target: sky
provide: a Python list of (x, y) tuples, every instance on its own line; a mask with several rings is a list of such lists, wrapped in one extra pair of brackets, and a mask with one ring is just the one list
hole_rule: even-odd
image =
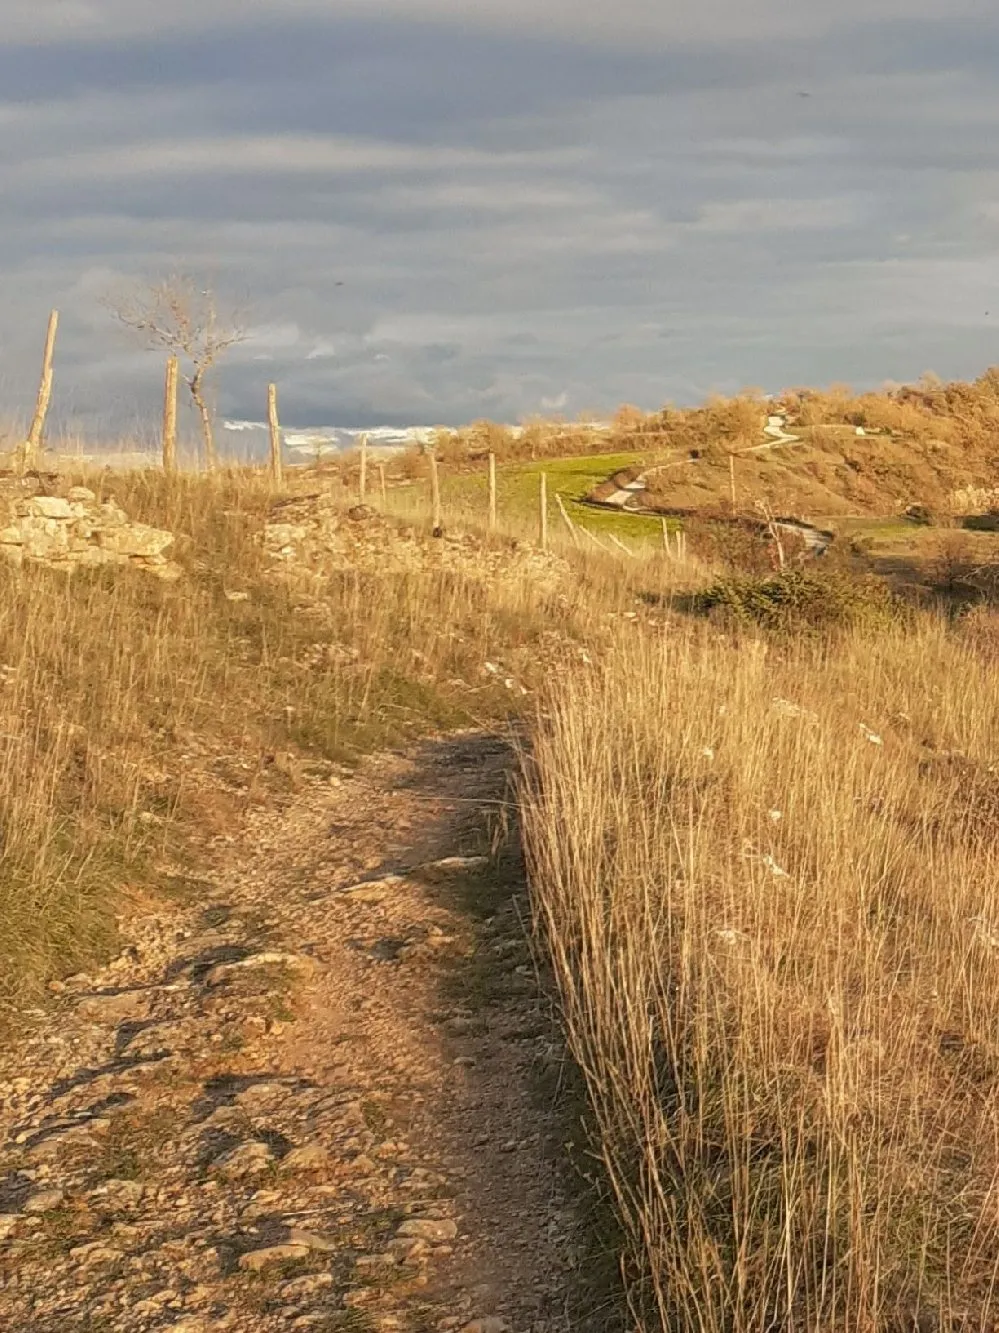
[(912, 380), (928, 369), (946, 377), (971, 377), (999, 359), (999, 10), (988, 0), (498, 0), (0, 0), (0, 416), (29, 415), (49, 308), (61, 310), (53, 412), (64, 427), (90, 433), (155, 430), (163, 360), (111, 319), (106, 304), (179, 270), (212, 287), (248, 333), (220, 366), (213, 390), (220, 415), (258, 420), (273, 379), (288, 425), (454, 424), (482, 417), (513, 422), (532, 415), (606, 415), (626, 401), (650, 409), (744, 388)]

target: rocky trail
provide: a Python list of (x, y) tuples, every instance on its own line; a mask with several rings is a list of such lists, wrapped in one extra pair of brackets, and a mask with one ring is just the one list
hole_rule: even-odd
[(509, 851), (494, 855), (511, 756), (496, 738), (468, 735), (427, 744), (409, 755), (374, 756), (355, 771), (305, 779), (284, 807), (249, 808), (240, 827), (214, 841), (211, 867), (197, 891), (176, 902), (136, 901), (121, 922), (125, 951), (97, 975), (69, 978), (49, 1010), (32, 1012), (0, 1061), (0, 1327), (10, 1333), (211, 1333), (303, 1329), (564, 1333), (572, 1326), (580, 1233), (558, 1151), (563, 1137), (552, 1092), (562, 1056), (526, 941), (521, 874)]

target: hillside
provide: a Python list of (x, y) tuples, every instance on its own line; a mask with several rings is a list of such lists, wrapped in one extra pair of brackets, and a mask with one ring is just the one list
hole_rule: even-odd
[[(633, 516), (586, 503), (599, 478), (664, 458), (651, 450), (511, 461), (499, 467), (497, 529), (489, 531), (483, 470), (441, 464), (442, 529), (433, 535), (426, 477), (401, 474), (362, 504), (351, 469), (290, 471), (281, 485), (247, 468), (208, 477), (105, 473), (11, 479), (0, 607), (0, 1022), (0, 1324), (22, 1333), (279, 1333), (573, 1333), (993, 1327), (999, 1317), (995, 1197), (999, 1047), (994, 882), (999, 738), (997, 583), (951, 543), (996, 537), (896, 523), (938, 549), (922, 566), (920, 596), (902, 599), (860, 555), (782, 566), (769, 548), (700, 542), (713, 523)], [(842, 422), (835, 443), (777, 444), (762, 461), (869, 449), (856, 476), (902, 476), (936, 436), (862, 437)], [(703, 441), (688, 469), (725, 491), (729, 469)], [(540, 545), (540, 472), (548, 479), (547, 550)], [(889, 483), (857, 505), (872, 526)]]
[[(783, 429), (799, 439), (795, 442), (767, 442), (761, 430), (759, 443), (728, 448), (710, 443), (698, 451), (653, 458), (614, 480), (628, 484), (642, 477), (646, 486), (634, 494), (629, 507), (676, 514), (730, 510), (733, 480), (737, 509), (750, 509), (760, 501), (774, 512), (817, 520), (850, 516), (886, 517), (900, 514), (913, 505), (921, 505), (942, 516), (979, 512), (999, 497), (999, 459), (988, 450), (973, 450), (966, 445), (897, 434), (859, 434), (849, 426), (801, 426), (790, 420)], [(590, 492), (593, 499), (606, 502), (610, 494), (606, 488)]]

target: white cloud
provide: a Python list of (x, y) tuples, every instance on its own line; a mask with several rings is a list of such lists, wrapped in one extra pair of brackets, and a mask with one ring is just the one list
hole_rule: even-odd
[(556, 166), (580, 161), (581, 150), (530, 153), (496, 152), (415, 145), (337, 136), (263, 135), (154, 141), (25, 161), (14, 169), (15, 179), (33, 181), (58, 177), (59, 181), (134, 179), (146, 176), (214, 176), (242, 173), (293, 175), (437, 171), (479, 167)]
[(478, 0), (473, 5), (464, 0), (171, 0), (170, 5), (155, 0), (4, 0), (2, 27), (6, 39), (50, 43), (68, 39), (95, 40), (139, 34), (171, 34), (180, 30), (193, 31), (224, 22), (290, 21), (300, 17), (360, 17), (368, 21), (384, 18), (550, 35), (573, 41), (586, 40), (625, 44), (729, 40), (815, 36), (845, 21), (912, 21), (922, 18), (971, 16), (981, 11), (976, 0), (897, 0), (839, 0), (835, 7), (817, 0), (802, 0), (790, 6), (786, 0), (667, 0), (619, 0), (614, 6), (600, 0)]

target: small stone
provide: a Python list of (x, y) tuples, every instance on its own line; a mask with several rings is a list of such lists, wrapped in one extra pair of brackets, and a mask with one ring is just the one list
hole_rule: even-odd
[(67, 493), (67, 499), (73, 503), (82, 503), (86, 504), (95, 502), (97, 498), (95, 492), (89, 488), (84, 486), (72, 486)]
[(116, 1024), (120, 1022), (141, 1020), (148, 1015), (151, 997), (149, 991), (137, 990), (93, 995), (83, 998), (78, 1005), (78, 1012), (82, 1018), (95, 1023)]
[(16, 1227), (19, 1220), (18, 1215), (6, 1214), (0, 1215), (0, 1240), (6, 1240)]
[(238, 972), (262, 966), (282, 966), (311, 973), (317, 966), (316, 961), (306, 955), (294, 954), (273, 950), (268, 950), (237, 961), (218, 964), (205, 975), (205, 984), (210, 987), (219, 984)]
[(488, 866), (489, 858), (483, 855), (467, 856), (460, 856), (456, 855), (439, 859), (420, 868), (425, 872), (434, 872), (440, 874), (448, 874), (479, 871)]
[(217, 1158), (210, 1164), (210, 1169), (219, 1173), (230, 1179), (239, 1179), (261, 1174), (269, 1168), (274, 1161), (273, 1153), (264, 1142), (252, 1141), (240, 1145)]
[(144, 1195), (144, 1186), (135, 1180), (111, 1178), (90, 1192), (89, 1199), (100, 1201), (106, 1200), (112, 1208), (126, 1211), (138, 1206)]
[(393, 1266), (399, 1262), (397, 1254), (390, 1250), (385, 1252), (359, 1255), (355, 1261), (355, 1265), (358, 1269), (368, 1270)]
[(336, 1252), (336, 1244), (328, 1238), (308, 1231), (290, 1228), (288, 1238), (289, 1244), (304, 1245), (310, 1250), (327, 1253)]
[(69, 1249), (69, 1257), (90, 1264), (110, 1262), (121, 1258), (121, 1251), (105, 1245), (101, 1242), (93, 1242)]
[(451, 1219), (411, 1218), (401, 1223), (396, 1234), (398, 1238), (409, 1238), (433, 1242), (454, 1240), (458, 1234), (457, 1224)]
[(405, 882), (403, 877), (399, 875), (389, 875), (377, 879), (362, 881), (338, 890), (338, 895), (349, 895), (353, 901), (374, 905), (382, 902), (391, 893), (398, 890)]
[(304, 1172), (321, 1170), (328, 1167), (330, 1159), (328, 1151), (320, 1144), (307, 1144), (290, 1150), (280, 1161), (281, 1170), (288, 1171)]
[(135, 557), (149, 557), (161, 554), (174, 540), (172, 533), (141, 523), (128, 523), (124, 525), (101, 529), (98, 535), (101, 548), (119, 555)]
[(65, 1198), (65, 1194), (62, 1189), (54, 1188), (40, 1191), (31, 1196), (24, 1206), (23, 1211), (28, 1214), (39, 1214), (53, 1211), (61, 1206)]
[(413, 1259), (426, 1252), (427, 1248), (426, 1242), (421, 1240), (408, 1237), (396, 1237), (388, 1242), (387, 1249), (395, 1255), (397, 1260), (401, 1262)]
[(28, 515), (52, 519), (68, 519), (74, 516), (69, 500), (53, 496), (36, 496), (25, 503)]
[(93, 1135), (106, 1133), (110, 1126), (110, 1120), (103, 1117), (97, 1117), (78, 1123), (62, 1127), (45, 1136), (27, 1150), (27, 1158), (35, 1164), (57, 1156), (64, 1147), (71, 1146), (96, 1149), (99, 1145)]
[(258, 1272), (273, 1264), (302, 1260), (309, 1254), (309, 1247), (304, 1244), (284, 1243), (245, 1253), (239, 1258), (238, 1265), (241, 1270)]
[(320, 1273), (318, 1274), (310, 1274), (287, 1281), (280, 1288), (281, 1296), (288, 1300), (292, 1300), (315, 1294), (317, 1291), (331, 1287), (333, 1283), (333, 1277), (331, 1273)]

